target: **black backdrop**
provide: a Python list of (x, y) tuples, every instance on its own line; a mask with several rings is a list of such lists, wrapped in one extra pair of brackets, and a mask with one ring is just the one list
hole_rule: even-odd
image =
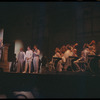
[(41, 51), (42, 52), (47, 55), (47, 56), (50, 60), (54, 52), (55, 47), (60, 47), (69, 43), (74, 44), (72, 43), (78, 42), (79, 44), (78, 51), (79, 55), (81, 50), (82, 50), (83, 43), (87, 42), (88, 43), (93, 39), (97, 41), (95, 42), (98, 42), (100, 37), (100, 3), (98, 2), (0, 2), (0, 27), (3, 27), (4, 29), (4, 43), (10, 43), (11, 45), (9, 49), (9, 57), (14, 51), (14, 41), (18, 39), (22, 40), (24, 44), (25, 50), (26, 50), (27, 45), (31, 45), (32, 46), (36, 43)]

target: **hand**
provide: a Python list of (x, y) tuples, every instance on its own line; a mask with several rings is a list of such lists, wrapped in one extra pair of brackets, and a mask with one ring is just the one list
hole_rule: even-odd
[(77, 46), (79, 44), (77, 43), (74, 45)]
[(29, 58), (26, 59), (29, 60)]

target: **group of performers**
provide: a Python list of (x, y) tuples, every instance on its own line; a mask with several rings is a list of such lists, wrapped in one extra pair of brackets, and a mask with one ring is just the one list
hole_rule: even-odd
[[(20, 52), (18, 54), (17, 63), (18, 61), (17, 68), (17, 72), (16, 70), (17, 73), (21, 72), (22, 69), (23, 71), (23, 68), (24, 66), (23, 66), (25, 62), (25, 71), (24, 69), (23, 74), (24, 73), (26, 73), (28, 71), (30, 74), (32, 72), (31, 69), (32, 60), (33, 60), (34, 70), (33, 74), (34, 73), (38, 73), (39, 61), (40, 50), (37, 48), (37, 44), (36, 46), (35, 44), (33, 48), (35, 48), (31, 50), (30, 46), (27, 47), (27, 49), (26, 54), (23, 50), (23, 48), (20, 48)], [(29, 66), (29, 70), (28, 70), (28, 66)]]
[[(84, 68), (80, 66), (79, 62), (80, 64), (80, 62), (85, 63), (87, 62), (87, 56), (90, 55), (96, 55), (96, 43), (93, 39), (89, 44), (87, 43), (86, 43), (83, 45), (83, 49), (81, 53), (81, 57), (78, 57), (77, 53), (77, 49), (76, 48), (78, 45), (78, 43), (76, 43), (73, 45), (67, 44), (65, 47), (65, 45), (60, 48), (61, 49), (57, 48), (55, 49), (55, 53), (52, 58), (52, 61), (49, 63), (53, 63), (55, 68), (56, 68), (56, 70), (60, 72), (64, 70), (65, 71), (67, 71), (69, 66), (74, 65), (76, 69), (75, 71), (72, 67), (72, 71), (78, 72), (82, 71), (83, 73), (86, 69), (86, 65), (84, 63)], [(74, 59), (70, 62), (69, 58), (71, 57), (72, 57), (76, 58)], [(61, 58), (60, 60), (56, 60), (60, 58)], [(55, 59), (56, 57), (57, 59)]]
[[(93, 39), (89, 44), (87, 43), (86, 42), (83, 46), (83, 50), (81, 51), (81, 55), (79, 58), (77, 54), (77, 49), (78, 43), (76, 43), (73, 45), (68, 44), (65, 46), (64, 44), (59, 50), (58, 46), (55, 50), (55, 53), (52, 58), (52, 59), (49, 64), (53, 64), (53, 68), (57, 71), (60, 72), (64, 71), (68, 71), (69, 66), (71, 67), (73, 72), (78, 72), (82, 71), (82, 72), (86, 71), (87, 67), (85, 63), (89, 62), (88, 61), (88, 55), (96, 55), (96, 43)], [(39, 73), (39, 61), (40, 51), (37, 47), (37, 45), (34, 45), (32, 50), (29, 45), (27, 48), (27, 50), (28, 51), (24, 52), (23, 48), (20, 48), (20, 52), (18, 53), (17, 62), (17, 68), (16, 72), (18, 73), (22, 72), (23, 73), (27, 73), (27, 72), (31, 73), (32, 72), (31, 68), (32, 64), (33, 61), (34, 71), (33, 73)], [(0, 40), (0, 60), (1, 58), (1, 54), (2, 50), (1, 49), (3, 45), (2, 40)], [(84, 63), (84, 67), (80, 66), (80, 63)], [(44, 67), (47, 62), (46, 60), (45, 64), (42, 64)], [(73, 67), (74, 65), (75, 69), (74, 71)], [(42, 63), (44, 62), (43, 60)], [(24, 67), (25, 64), (25, 69)], [(29, 66), (29, 71), (28, 69)], [(48, 66), (49, 68), (49, 65)]]

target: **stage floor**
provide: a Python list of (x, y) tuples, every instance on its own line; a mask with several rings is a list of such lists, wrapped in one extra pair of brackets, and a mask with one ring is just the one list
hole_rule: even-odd
[[(7, 98), (12, 98), (15, 96), (12, 96), (15, 91), (30, 91), (34, 96), (36, 91), (37, 93), (38, 95), (35, 96), (35, 98), (100, 98), (100, 73), (94, 74), (96, 73), (84, 72), (73, 72), (70, 71), (66, 72), (58, 72), (60, 73), (52, 72), (40, 74), (36, 74), (30, 73), (32, 74), (26, 73), (4, 73), (6, 72), (0, 73), (0, 94), (4, 94), (7, 95)], [(34, 89), (35, 91), (33, 94)]]

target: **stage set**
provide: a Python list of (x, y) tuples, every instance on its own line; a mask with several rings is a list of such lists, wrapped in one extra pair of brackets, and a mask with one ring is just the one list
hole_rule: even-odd
[(76, 2), (49, 2), (51, 3), (45, 2), (14, 2), (9, 3), (0, 2), (0, 12), (2, 13), (0, 16), (0, 99), (7, 99), (11, 98), (16, 99), (20, 99), (51, 98), (100, 98), (100, 26), (100, 2), (80, 2), (82, 3)]

